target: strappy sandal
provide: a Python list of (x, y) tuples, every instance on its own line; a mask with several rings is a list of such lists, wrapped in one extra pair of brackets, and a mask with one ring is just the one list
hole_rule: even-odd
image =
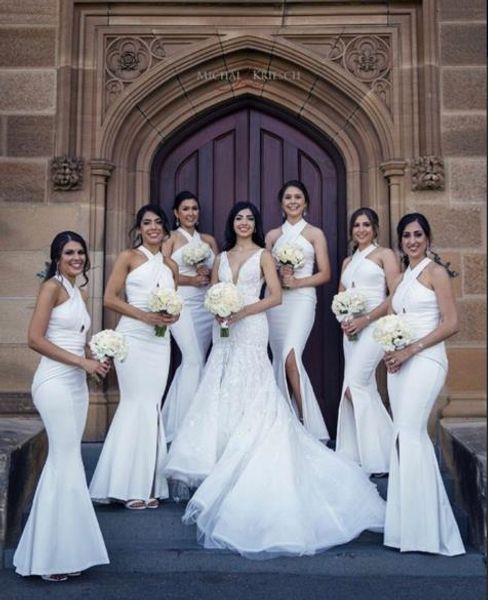
[(138, 499), (131, 499), (133, 500), (129, 500), (124, 503), (125, 508), (129, 509), (130, 510), (142, 510), (146, 509), (146, 504), (144, 500)]
[(44, 581), (55, 582), (62, 582), (68, 580), (68, 578), (67, 574), (50, 574), (48, 575), (41, 575), (41, 577)]
[(159, 500), (156, 498), (149, 498), (145, 503), (146, 508), (151, 509), (155, 509), (159, 508)]
[(70, 577), (77, 577), (81, 576), (82, 572), (80, 571), (76, 572), (73, 572), (67, 573), (67, 576)]

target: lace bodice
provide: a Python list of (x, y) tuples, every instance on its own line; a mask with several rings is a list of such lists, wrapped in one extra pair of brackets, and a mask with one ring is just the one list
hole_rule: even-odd
[(149, 311), (148, 301), (150, 292), (156, 287), (169, 288), (174, 289), (174, 282), (171, 269), (164, 264), (161, 251), (154, 255), (144, 246), (139, 246), (138, 249), (149, 259), (129, 273), (126, 279), (125, 292), (128, 303), (145, 311)]
[(219, 267), (219, 281), (235, 283), (243, 297), (245, 305), (258, 301), (263, 283), (263, 279), (261, 275), (261, 271), (260, 262), (263, 249), (258, 250), (242, 263), (237, 274), (237, 281), (233, 281), (233, 274), (229, 262), (227, 252), (223, 252), (221, 256), (221, 261)]
[(386, 294), (386, 283), (385, 272), (378, 264), (367, 258), (377, 247), (372, 244), (361, 251), (357, 250), (354, 254), (351, 260), (343, 272), (341, 278), (341, 282), (346, 290), (353, 287), (361, 291), (367, 297), (367, 311), (372, 310), (384, 301)]

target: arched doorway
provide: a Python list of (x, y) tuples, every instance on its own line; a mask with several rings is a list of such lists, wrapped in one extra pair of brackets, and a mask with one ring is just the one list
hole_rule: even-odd
[(332, 268), (332, 281), (319, 290), (316, 322), (305, 353), (305, 362), (331, 434), (335, 435), (336, 420), (342, 373), (341, 337), (338, 326), (330, 310), (332, 297), (337, 288), (340, 263), (346, 252), (346, 224), (345, 171), (341, 156), (329, 140), (309, 125), (265, 104), (249, 101), (243, 101), (211, 112), (197, 122), (181, 129), (159, 148), (153, 161), (151, 175), (151, 201), (160, 204), (170, 214), (174, 195), (185, 188), (199, 196), (202, 208), (201, 230), (214, 233), (221, 244), (227, 214), (233, 203), (242, 200), (250, 200), (260, 207), (266, 231), (280, 223), (281, 215), (276, 193), (286, 179), (299, 178), (306, 184), (311, 196), (311, 205), (307, 219), (322, 228), (327, 236)]

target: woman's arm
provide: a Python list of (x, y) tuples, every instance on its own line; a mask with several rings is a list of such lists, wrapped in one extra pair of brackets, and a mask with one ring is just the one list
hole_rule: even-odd
[(385, 275), (386, 282), (388, 290), (391, 292), (401, 273), (397, 258), (395, 254), (392, 250), (388, 248), (384, 248), (382, 252), (380, 257), (382, 265)]
[(127, 250), (122, 252), (116, 260), (105, 289), (104, 300), (104, 306), (122, 315), (137, 319), (150, 325), (167, 325), (168, 321), (161, 313), (147, 312), (129, 304), (120, 297), (124, 288), (126, 279), (130, 271), (132, 254), (131, 250)]
[(221, 254), (218, 254), (214, 262), (212, 269), (210, 281), (210, 285), (213, 285), (219, 282), (218, 274), (221, 258)]
[[(453, 335), (458, 332), (458, 318), (453, 289), (451, 283), (449, 276), (445, 268), (439, 265), (433, 264), (428, 267), (426, 280), (423, 284), (430, 284), (435, 293), (439, 305), (440, 315), (439, 325), (430, 333), (401, 350), (385, 354), (385, 361), (389, 372), (396, 372), (403, 363), (416, 354), (425, 349), (444, 341)], [(389, 361), (393, 358), (395, 362), (394, 366), (389, 365)]]
[(61, 286), (51, 279), (41, 286), (32, 318), (31, 319), (28, 330), (28, 346), (40, 354), (58, 362), (83, 369), (90, 374), (97, 374), (104, 377), (110, 368), (110, 364), (106, 363), (101, 363), (95, 360), (74, 354), (62, 348), (51, 342), (45, 337), (53, 308), (60, 303)]
[(254, 303), (245, 306), (239, 311), (231, 315), (227, 320), (229, 324), (234, 323), (243, 318), (263, 312), (281, 303), (282, 299), (282, 292), (280, 283), (276, 271), (275, 264), (273, 258), (269, 252), (265, 250), (261, 255), (260, 265), (263, 273), (268, 292), (266, 297)]
[(307, 287), (318, 286), (327, 283), (331, 277), (330, 263), (327, 244), (325, 236), (320, 229), (314, 227), (312, 230), (312, 236), (311, 240), (314, 247), (317, 272), (310, 276), (302, 278), (296, 278), (293, 273), (293, 268), (285, 266), (280, 268), (280, 272), (282, 276), (283, 283), (287, 288), (292, 289)]

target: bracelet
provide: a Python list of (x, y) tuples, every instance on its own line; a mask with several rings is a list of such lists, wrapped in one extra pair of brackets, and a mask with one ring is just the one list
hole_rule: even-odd
[(422, 351), (424, 348), (424, 344), (422, 342), (418, 342), (417, 345), (419, 349), (419, 351)]
[(371, 320), (371, 318), (369, 314), (366, 314), (365, 317), (367, 320), (368, 321), (370, 322)]

